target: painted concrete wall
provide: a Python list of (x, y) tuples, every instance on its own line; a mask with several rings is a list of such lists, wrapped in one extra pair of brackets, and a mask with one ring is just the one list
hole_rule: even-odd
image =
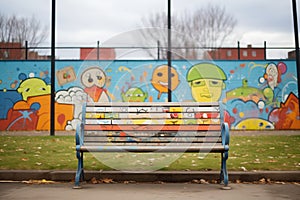
[[(300, 129), (299, 110), (296, 69), (295, 61), (280, 60), (266, 61), (172, 61), (172, 101), (199, 101), (203, 102), (220, 101), (226, 106), (225, 120), (230, 123), (231, 129), (263, 130), (270, 129)], [(162, 101), (167, 101), (167, 61), (56, 61), (56, 103), (55, 126), (56, 130), (74, 130), (80, 121), (83, 102), (126, 101), (143, 101), (147, 102)], [(0, 131), (29, 130), (50, 130), (50, 88), (50, 61), (0, 61), (1, 72), (0, 77)]]

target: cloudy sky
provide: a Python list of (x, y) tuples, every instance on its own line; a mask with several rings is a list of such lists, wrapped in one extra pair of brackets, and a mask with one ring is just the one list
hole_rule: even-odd
[[(56, 46), (84, 46), (95, 45), (98, 40), (102, 43), (125, 32), (131, 31), (141, 27), (141, 18), (146, 17), (152, 13), (163, 11), (167, 11), (167, 0), (56, 0), (56, 12), (57, 26)], [(294, 36), (292, 8), (292, 0), (172, 0), (172, 15), (179, 14), (185, 11), (191, 11), (209, 4), (217, 4), (225, 7), (227, 12), (230, 13), (237, 19), (238, 23), (235, 30), (236, 38), (232, 45), (235, 45), (239, 40), (242, 47), (251, 44), (254, 46), (262, 47), (265, 40), (268, 46), (279, 47), (277, 46), (290, 47), (294, 46)], [(49, 28), (49, 35), (48, 39), (44, 44), (45, 46), (50, 45), (51, 9), (51, 0), (0, 0), (0, 12), (4, 15), (16, 15), (22, 17), (29, 17), (33, 16), (40, 20), (41, 23)], [(300, 5), (299, 0), (297, 0), (298, 18), (299, 23), (299, 10)], [(283, 54), (282, 50), (278, 54)]]

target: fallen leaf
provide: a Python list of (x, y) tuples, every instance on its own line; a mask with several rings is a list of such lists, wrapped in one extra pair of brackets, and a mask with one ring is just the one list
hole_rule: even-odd
[(123, 183), (125, 184), (136, 183), (136, 181), (124, 181)]
[(98, 182), (96, 178), (94, 176), (91, 180), (91, 183), (94, 184), (98, 184)]
[(200, 180), (195, 179), (190, 182), (194, 183), (198, 183), (196, 184), (200, 183)]
[(40, 180), (36, 180), (22, 181), (22, 183), (31, 184), (52, 184), (56, 182), (52, 181), (51, 181), (44, 179)]
[(114, 183), (113, 179), (107, 178), (103, 178), (105, 179), (101, 179), (100, 182), (103, 183), (109, 184), (110, 183)]
[(279, 162), (277, 160), (271, 159), (272, 160), (268, 160), (267, 162), (272, 163)]
[(204, 179), (200, 179), (200, 184), (208, 184), (208, 182)]
[(157, 184), (165, 184), (165, 182), (161, 181), (157, 181), (153, 183)]
[(244, 171), (249, 171), (244, 167), (243, 166), (239, 168), (242, 169)]
[(18, 149), (15, 150), (17, 151), (24, 151), (24, 149), (20, 148)]
[(237, 185), (238, 184), (241, 183), (241, 180), (236, 180)]

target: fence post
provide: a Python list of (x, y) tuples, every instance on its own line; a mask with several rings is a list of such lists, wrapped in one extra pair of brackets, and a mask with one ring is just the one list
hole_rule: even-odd
[(240, 42), (238, 40), (238, 44), (237, 42), (238, 46), (237, 48), (238, 50), (238, 60), (240, 60)]
[[(297, 9), (296, 0), (292, 0), (293, 15), (294, 33), (295, 41), (295, 45), (296, 63), (297, 74), (298, 86), (298, 100), (300, 97), (300, 54), (299, 47), (298, 24), (297, 13)], [(298, 119), (300, 115), (300, 105), (299, 107), (298, 114)]]
[(266, 52), (267, 46), (266, 41), (264, 41), (264, 60), (266, 60), (266, 56), (267, 50)]
[(50, 134), (51, 136), (55, 136), (55, 24), (56, 4), (56, 0), (52, 0), (52, 5), (51, 10), (52, 8), (51, 25), (51, 92), (50, 111)]
[(97, 59), (98, 61), (100, 56), (99, 55), (100, 51), (99, 46), (100, 46), (100, 42), (98, 40), (97, 43)]
[(157, 44), (157, 59), (160, 60), (160, 42), (158, 39)]
[(28, 42), (26, 39), (25, 44), (25, 60), (28, 60)]
[(171, 0), (168, 0), (168, 49), (167, 53), (168, 65), (168, 102), (172, 102), (172, 94), (171, 87), (172, 83), (171, 76), (171, 71), (172, 59), (172, 55), (171, 48), (172, 50), (171, 37)]

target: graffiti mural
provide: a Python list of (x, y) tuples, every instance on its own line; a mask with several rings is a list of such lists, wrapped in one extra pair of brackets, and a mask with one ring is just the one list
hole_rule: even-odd
[[(192, 61), (177, 60), (172, 62), (171, 73), (171, 81), (172, 101), (185, 102), (190, 101), (205, 102), (218, 101), (225, 105), (224, 119), (230, 124), (231, 129), (244, 130), (289, 129), (300, 129), (298, 88), (297, 82), (295, 61), (286, 60), (270, 61)], [(162, 102), (168, 100), (168, 70), (167, 61), (151, 61), (56, 61), (55, 92), (55, 130), (74, 130), (80, 122), (83, 102), (152, 102), (157, 101)], [(0, 75), (0, 131), (33, 130), (50, 130), (50, 106), (51, 92), (50, 61), (0, 61), (2, 71)]]
[[(166, 65), (162, 65), (157, 67), (153, 70), (151, 82), (152, 86), (159, 92), (157, 98), (159, 100), (163, 92), (164, 93), (168, 93), (168, 66)], [(176, 70), (174, 67), (171, 67), (171, 88), (170, 86), (171, 91), (174, 91), (176, 89), (180, 82), (177, 71)]]
[(224, 81), (227, 79), (225, 74), (221, 68), (214, 64), (210, 63), (201, 63), (195, 65), (191, 67), (187, 74), (187, 81), (188, 81), (191, 88), (191, 92), (194, 100), (197, 102), (215, 102), (219, 101), (222, 94), (222, 92), (225, 88), (225, 86)]

